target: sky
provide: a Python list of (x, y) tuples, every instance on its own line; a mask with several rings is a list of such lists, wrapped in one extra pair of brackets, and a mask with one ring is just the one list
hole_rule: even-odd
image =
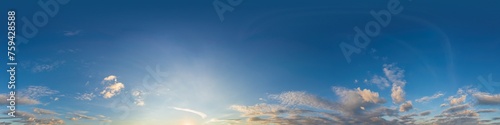
[[(221, 0), (195, 1), (164, 1), (156, 0), (134, 1), (56, 0), (5, 0), (0, 2), (1, 15), (7, 17), (7, 11), (16, 11), (16, 117), (9, 116), (9, 90), (6, 85), (10, 76), (8, 72), (0, 73), (5, 86), (0, 89), (0, 125), (42, 124), (51, 125), (65, 124), (72, 125), (311, 125), (355, 125), (360, 124), (405, 125), (422, 124), (453, 125), (500, 124), (500, 13), (500, 1), (455, 1), (395, 0), (373, 1), (365, 0), (279, 1)], [(4, 70), (8, 70), (7, 55), (0, 57)], [(7, 48), (8, 39), (4, 39), (0, 48)], [(7, 24), (8, 20), (3, 18), (0, 24)], [(7, 34), (8, 30), (0, 30), (1, 34)]]

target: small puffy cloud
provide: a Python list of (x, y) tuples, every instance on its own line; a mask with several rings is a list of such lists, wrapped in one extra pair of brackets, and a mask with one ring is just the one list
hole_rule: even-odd
[(360, 88), (357, 88), (358, 94), (362, 97), (363, 101), (367, 102), (378, 103), (385, 102), (384, 100), (380, 98), (378, 93), (370, 91), (371, 90), (365, 89), (361, 90)]
[(462, 95), (461, 97), (453, 98), (455, 97), (451, 96), (447, 99), (450, 101), (450, 105), (454, 105), (463, 104), (461, 103), (465, 102), (467, 95)]
[(117, 81), (117, 77), (113, 75), (111, 75), (106, 77), (102, 80), (107, 81), (111, 81), (116, 82)]
[(101, 91), (101, 93), (105, 99), (111, 98), (112, 97), (119, 93), (121, 90), (122, 89), (124, 88), (124, 84), (123, 84), (119, 82), (118, 82), (116, 83), (115, 83), (111, 85), (106, 87), (105, 90)]
[(105, 77), (102, 82), (103, 83), (109, 85), (105, 87), (104, 90), (101, 91), (100, 94), (103, 95), (103, 98), (107, 99), (112, 97), (120, 93), (121, 89), (125, 88), (125, 85), (123, 83), (119, 82), (118, 81), (116, 76), (112, 75)]
[(401, 112), (405, 112), (410, 110), (414, 107), (413, 106), (411, 101), (408, 101), (400, 105), (399, 111)]
[(425, 96), (419, 99), (416, 99), (415, 101), (420, 103), (424, 102), (428, 102), (435, 99), (444, 96), (442, 95), (445, 95), (440, 92), (437, 93), (431, 96)]
[(479, 93), (474, 93), (472, 96), (477, 100), (477, 104), (484, 105), (500, 105), (500, 94), (493, 95), (493, 94), (478, 92)]
[(172, 109), (173, 109), (186, 112), (193, 113), (199, 116), (203, 119), (204, 119), (208, 116), (206, 114), (201, 112), (190, 109), (184, 108), (172, 107)]

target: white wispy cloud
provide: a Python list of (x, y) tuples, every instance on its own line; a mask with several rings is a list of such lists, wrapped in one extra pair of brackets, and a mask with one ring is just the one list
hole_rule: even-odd
[(58, 113), (48, 110), (36, 108), (34, 108), (34, 112), (38, 114), (36, 115), (28, 112), (22, 111), (16, 111), (16, 117), (8, 117), (5, 119), (12, 119), (11, 122), (13, 124), (18, 124), (37, 125), (64, 125), (65, 123), (65, 121), (54, 116), (55, 115), (59, 114)]
[(370, 81), (370, 83), (376, 84), (380, 89), (383, 89), (390, 86), (390, 84), (388, 80), (386, 80), (388, 79), (381, 76), (375, 75), (374, 75)]
[(435, 95), (429, 96), (425, 96), (421, 98), (415, 100), (415, 101), (420, 103), (424, 102), (428, 102), (430, 101), (438, 98), (443, 96), (445, 95), (440, 92), (437, 93), (433, 94)]
[(81, 30), (76, 30), (74, 31), (64, 31), (64, 35), (67, 36), (74, 36), (80, 34)]
[(54, 62), (48, 61), (45, 61), (41, 62), (31, 63), (33, 64), (31, 68), (32, 72), (36, 73), (49, 71), (53, 70), (57, 68), (65, 63), (65, 61), (52, 61)]
[(144, 106), (145, 104), (144, 99), (143, 97), (145, 93), (143, 91), (135, 90), (134, 91), (133, 90), (131, 94), (134, 98), (134, 104), (136, 104), (138, 106)]
[(282, 104), (289, 105), (299, 105), (306, 106), (315, 107), (323, 109), (328, 109), (330, 110), (335, 109), (337, 108), (337, 104), (334, 103), (327, 100), (323, 99), (311, 94), (309, 94), (305, 92), (294, 91), (292, 92), (285, 92), (278, 95), (270, 95), (271, 100), (272, 99), (279, 100)]
[(53, 95), (59, 93), (59, 91), (50, 89), (50, 88), (43, 86), (28, 86), (28, 88), (21, 90), (19, 94), (21, 95), (30, 97), (35, 98), (43, 97)]
[[(31, 105), (40, 104), (40, 102), (38, 100), (24, 96), (20, 96), (16, 97), (16, 105)], [(0, 94), (0, 104), (5, 105), (9, 105), (10, 101), (8, 101), (6, 100), (10, 98), (10, 95), (6, 94)]]
[(193, 113), (199, 116), (203, 119), (204, 119), (208, 116), (206, 114), (195, 110), (185, 108), (171, 107), (171, 108), (176, 110), (188, 112)]
[(80, 100), (85, 100), (90, 101), (95, 97), (94, 93), (90, 92), (92, 93), (88, 93), (80, 94), (79, 95), (75, 97), (75, 99)]
[(43, 114), (52, 115), (56, 115), (59, 114), (55, 112), (50, 110), (38, 108), (34, 108), (33, 111), (34, 112), (38, 114)]

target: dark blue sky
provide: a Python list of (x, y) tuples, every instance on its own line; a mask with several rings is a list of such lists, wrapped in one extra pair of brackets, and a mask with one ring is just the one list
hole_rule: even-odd
[[(221, 124), (225, 123), (248, 124), (318, 124), (322, 123), (335, 124), (389, 123), (414, 124), (434, 123), (453, 124), (461, 120), (471, 124), (500, 122), (493, 120), (498, 114), (499, 99), (500, 51), (500, 1), (491, 0), (479, 1), (450, 1), (400, 0), (372, 1), (364, 0), (336, 1), (254, 1), (244, 0), (236, 5), (220, 0), (228, 8), (234, 9), (222, 14), (224, 21), (220, 18), (212, 1), (162, 1), (158, 0), (140, 1), (115, 1), (71, 0), (66, 4), (52, 0), (39, 0), (58, 3), (59, 11), (48, 17), (46, 23), (35, 27), (39, 32), (27, 35), (23, 17), (32, 23), (40, 18), (32, 18), (37, 14), (47, 14), (37, 1), (20, 0), (16, 1), (0, 1), (1, 13), (16, 10), (17, 42), (23, 36), (29, 42), (17, 44), (19, 97), (33, 102), (19, 105), (18, 110), (33, 114), (35, 119), (57, 118), (68, 124)], [(364, 27), (371, 22), (382, 25), (369, 13), (385, 11), (390, 3), (399, 2), (400, 13), (392, 14), (387, 26), (380, 27), (379, 34), (369, 37), (371, 41), (364, 49), (354, 43), (356, 37), (355, 26), (366, 32)], [(359, 53), (352, 53), (349, 62), (341, 49), (342, 42), (360, 49)], [(128, 107), (124, 109), (113, 102), (129, 97)], [(157, 68), (167, 76), (155, 77), (147, 67)], [(29, 118), (6, 119), (0, 121), (18, 123)], [(344, 120), (338, 122), (325, 115), (329, 113)], [(154, 80), (159, 84), (151, 88), (143, 85)], [(376, 116), (370, 115), (383, 109), (387, 114)], [(295, 113), (299, 109), (309, 110), (313, 113)], [(466, 113), (471, 113), (463, 119), (454, 118)], [(451, 112), (447, 109), (462, 107), (459, 111)], [(272, 114), (278, 109), (290, 112)], [(0, 92), (4, 94), (9, 91), (5, 87)], [(0, 24), (6, 24), (8, 20), (0, 20)], [(397, 115), (388, 115), (393, 109)], [(327, 119), (319, 122), (315, 117)], [(486, 114), (483, 110), (495, 110)], [(45, 94), (33, 96), (36, 92)]]

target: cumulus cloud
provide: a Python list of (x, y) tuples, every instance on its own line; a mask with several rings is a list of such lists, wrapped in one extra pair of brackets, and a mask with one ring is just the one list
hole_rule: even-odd
[(440, 92), (437, 93), (431, 96), (425, 96), (421, 98), (415, 100), (415, 101), (420, 103), (424, 102), (428, 102), (432, 100), (436, 99), (443, 96), (443, 95), (445, 95)]
[(405, 99), (405, 93), (402, 87), (400, 86), (393, 86), (391, 90), (392, 93), (391, 94), (392, 100), (393, 98), (393, 103), (398, 104), (404, 101)]
[(367, 89), (362, 90), (359, 88), (353, 90), (344, 88), (342, 87), (333, 87), (334, 92), (340, 97), (340, 105), (337, 105), (337, 110), (338, 110), (348, 115), (351, 115), (358, 114), (363, 110), (376, 104), (386, 103), (384, 99), (379, 97), (379, 93), (373, 92)]
[(378, 103), (384, 102), (383, 99), (380, 98), (378, 93), (370, 91), (371, 90), (365, 89), (361, 90), (360, 88), (357, 88), (358, 94), (362, 97), (363, 101), (367, 102)]
[(404, 73), (405, 71), (398, 67), (397, 67), (393, 64), (384, 64), (383, 69), (385, 75), (392, 84), (391, 92), (391, 97), (393, 101), (393, 103), (398, 104), (405, 101), (405, 93), (403, 89), (403, 88), (406, 84), (406, 80), (404, 80)]
[(121, 89), (125, 88), (125, 85), (123, 83), (119, 82), (118, 81), (116, 76), (112, 75), (108, 76), (103, 79), (103, 83), (108, 84), (108, 86), (104, 88), (105, 89), (101, 91), (100, 94), (103, 95), (103, 98), (107, 99), (112, 97), (120, 93)]
[(205, 119), (207, 116), (205, 113), (197, 111), (190, 109), (184, 108), (172, 107), (172, 109), (173, 109), (186, 112), (193, 113), (199, 116), (203, 119)]
[(452, 125), (461, 124), (467, 124), (465, 125), (474, 124), (479, 124), (479, 117), (478, 119), (479, 114), (477, 112), (468, 109), (472, 107), (472, 106), (468, 104), (461, 104), (463, 105), (458, 105), (452, 106), (442, 111), (443, 112), (439, 115), (436, 115), (433, 120), (433, 123), (436, 124)]
[(107, 99), (108, 98), (110, 98), (116, 95), (117, 93), (118, 95), (121, 90), (122, 89), (124, 88), (124, 84), (123, 84), (119, 82), (113, 84), (109, 86), (107, 86), (102, 92), (101, 90), (101, 95), (102, 93), (103, 97)]
[(413, 107), (412, 102), (410, 101), (408, 101), (400, 105), (399, 111), (401, 112), (405, 112), (412, 109)]
[(286, 92), (276, 95), (269, 95), (270, 102), (278, 101), (278, 104), (268, 104), (264, 103), (251, 106), (234, 105), (229, 108), (239, 112), (248, 119), (243, 121), (248, 124), (309, 124), (320, 125), (343, 124), (385, 124), (396, 123), (396, 121), (389, 121), (380, 117), (385, 116), (389, 116), (394, 117), (398, 115), (397, 109), (386, 108), (380, 105), (386, 101), (382, 98), (380, 98), (378, 93), (367, 89), (362, 89), (358, 88), (354, 89), (349, 89), (341, 87), (333, 87), (333, 92), (340, 97), (338, 102), (319, 97), (305, 92), (296, 91)]
[[(446, 99), (445, 103), (441, 104), (442, 110), (436, 114), (430, 110), (421, 110), (413, 105), (412, 101), (406, 100), (405, 95), (404, 87), (407, 83), (404, 79), (404, 70), (394, 66), (385, 64), (384, 67), (384, 76), (375, 76), (379, 83), (384, 84), (384, 79), (392, 85), (390, 96), (394, 104), (390, 107), (383, 105), (386, 102), (379, 93), (368, 89), (357, 88), (351, 89), (340, 87), (332, 87), (333, 91), (338, 98), (334, 100), (326, 98), (302, 91), (290, 91), (277, 94), (271, 94), (268, 100), (263, 103), (249, 106), (241, 105), (233, 105), (229, 108), (242, 114), (240, 118), (231, 123), (238, 124), (303, 124), (326, 125), (338, 124), (339, 125), (362, 124), (379, 125), (424, 124), (443, 125), (466, 124), (479, 124), (481, 120), (479, 119), (480, 113), (489, 113), (496, 112), (496, 109), (478, 109), (467, 100), (467, 96), (471, 95), (478, 100), (476, 104), (485, 105), (496, 105), (495, 99), (497, 95), (493, 95), (488, 93), (481, 93), (469, 87), (462, 88), (458, 90), (457, 94)], [(414, 102), (425, 103), (444, 96), (442, 92), (438, 92), (433, 95), (416, 98)], [(212, 123), (218, 122), (231, 121), (231, 119), (216, 119)], [(410, 111), (415, 108), (414, 112)]]
[(472, 95), (475, 99), (476, 99), (478, 104), (483, 105), (500, 105), (500, 94), (493, 95), (493, 94), (479, 92)]
[(107, 81), (111, 81), (116, 82), (117, 81), (117, 77), (113, 75), (111, 75), (106, 77), (102, 80)]
[(447, 99), (450, 101), (450, 105), (454, 105), (463, 104), (461, 103), (465, 102), (467, 95), (462, 95), (462, 96), (455, 98), (453, 97), (455, 96), (451, 96)]

